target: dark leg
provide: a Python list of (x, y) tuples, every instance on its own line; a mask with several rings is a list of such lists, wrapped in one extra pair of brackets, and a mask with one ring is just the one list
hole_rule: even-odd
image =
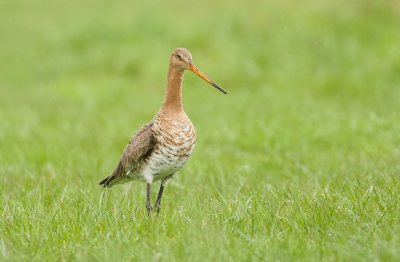
[(152, 210), (151, 202), (150, 198), (151, 194), (151, 183), (147, 183), (147, 195), (146, 208), (148, 213), (150, 213)]
[(155, 205), (157, 211), (157, 215), (159, 213), (161, 204), (161, 200), (164, 188), (167, 181), (172, 178), (174, 174), (171, 175), (166, 177), (161, 180), (161, 183), (159, 191)]
[(157, 215), (158, 214), (160, 210), (161, 200), (164, 188), (164, 184), (162, 180), (160, 187), (157, 199), (155, 205), (157, 211)]

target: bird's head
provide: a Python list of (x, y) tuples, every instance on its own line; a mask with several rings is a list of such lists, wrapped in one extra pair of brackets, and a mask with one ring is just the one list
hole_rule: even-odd
[(227, 94), (228, 93), (221, 88), (221, 87), (211, 80), (199, 70), (195, 66), (192, 61), (192, 56), (190, 52), (187, 49), (183, 48), (176, 48), (172, 53), (170, 61), (170, 66), (177, 69), (182, 71), (186, 70), (186, 69), (191, 71), (210, 84), (225, 94)]

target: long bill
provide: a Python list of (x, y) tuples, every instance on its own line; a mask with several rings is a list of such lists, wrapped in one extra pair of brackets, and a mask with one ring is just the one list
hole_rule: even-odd
[(227, 94), (227, 92), (222, 89), (219, 85), (212, 81), (199, 70), (192, 64), (189, 64), (188, 69), (194, 73), (214, 87), (222, 92), (222, 93)]

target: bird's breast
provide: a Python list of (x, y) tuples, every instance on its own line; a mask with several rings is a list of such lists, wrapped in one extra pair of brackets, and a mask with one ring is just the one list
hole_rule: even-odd
[(155, 148), (148, 161), (148, 166), (152, 171), (155, 180), (161, 179), (161, 178), (172, 174), (181, 169), (190, 157), (195, 147), (196, 137), (195, 130), (190, 120), (185, 121), (177, 121), (154, 126), (154, 131), (156, 142)]

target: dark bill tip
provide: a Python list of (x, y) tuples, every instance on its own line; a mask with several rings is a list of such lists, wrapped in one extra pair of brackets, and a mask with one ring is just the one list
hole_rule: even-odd
[(229, 94), (224, 90), (217, 84), (215, 82), (211, 82), (212, 87), (213, 86), (222, 92), (222, 93), (227, 94)]

